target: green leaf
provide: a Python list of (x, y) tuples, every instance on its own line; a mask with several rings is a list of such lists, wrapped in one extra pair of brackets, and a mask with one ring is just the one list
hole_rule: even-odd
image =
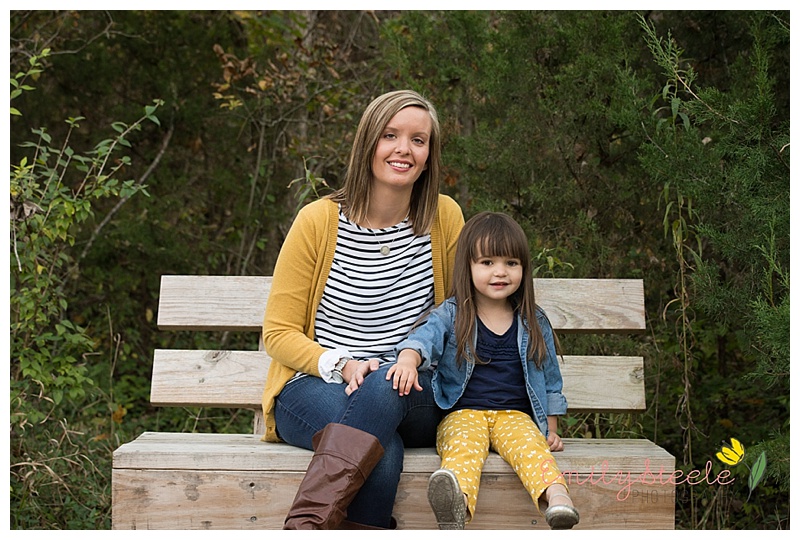
[(679, 111), (678, 116), (682, 119), (685, 130), (689, 130), (691, 126), (689, 118), (685, 113)]
[(754, 490), (762, 478), (764, 474), (766, 467), (767, 462), (766, 455), (765, 451), (759, 455), (752, 467), (751, 473), (748, 479), (748, 484), (750, 491)]

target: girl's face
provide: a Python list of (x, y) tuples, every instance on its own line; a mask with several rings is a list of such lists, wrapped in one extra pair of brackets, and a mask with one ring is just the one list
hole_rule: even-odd
[(517, 291), (521, 284), (523, 273), (523, 268), (520, 260), (512, 257), (490, 256), (481, 256), (471, 263), (471, 273), (476, 299), (476, 304), (480, 305), (488, 302), (493, 303), (507, 302), (509, 297)]
[(372, 161), (372, 170), (375, 183), (396, 189), (411, 190), (415, 182), (427, 167), (432, 126), (432, 120), (429, 113), (424, 108), (409, 106), (400, 110), (388, 123), (378, 141)]

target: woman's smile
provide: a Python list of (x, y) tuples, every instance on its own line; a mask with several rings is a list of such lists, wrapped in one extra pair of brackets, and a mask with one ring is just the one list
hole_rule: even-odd
[(414, 183), (426, 168), (429, 155), (432, 126), (432, 121), (429, 113), (420, 107), (410, 106), (401, 110), (389, 121), (377, 143), (372, 162), (372, 170), (375, 182), (388, 186), (411, 189)]

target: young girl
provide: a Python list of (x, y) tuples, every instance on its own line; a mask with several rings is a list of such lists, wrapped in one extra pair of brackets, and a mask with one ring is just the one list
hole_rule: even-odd
[(483, 464), (491, 447), (514, 468), (538, 509), (540, 497), (547, 501), (546, 520), (552, 529), (571, 528), (580, 521), (560, 472), (555, 466), (550, 452), (563, 450), (563, 444), (557, 433), (557, 415), (565, 414), (567, 407), (556, 352), (556, 339), (546, 315), (535, 303), (528, 244), (524, 230), (506, 214), (483, 212), (469, 220), (462, 231), (457, 245), (451, 297), (433, 311), (397, 346), (398, 362), (391, 376), (401, 392), (408, 392), (418, 384), (411, 370), (436, 365), (432, 384), (437, 405), (449, 412), (437, 429), (437, 450), (441, 458), (441, 467), (429, 479), (428, 496), (440, 529), (462, 529), (474, 514)]

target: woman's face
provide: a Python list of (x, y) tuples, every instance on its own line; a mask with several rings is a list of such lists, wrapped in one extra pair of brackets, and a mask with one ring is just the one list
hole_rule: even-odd
[(402, 109), (388, 122), (378, 141), (372, 161), (373, 182), (396, 189), (411, 190), (414, 183), (427, 167), (432, 127), (432, 120), (428, 112), (421, 107), (409, 106)]

